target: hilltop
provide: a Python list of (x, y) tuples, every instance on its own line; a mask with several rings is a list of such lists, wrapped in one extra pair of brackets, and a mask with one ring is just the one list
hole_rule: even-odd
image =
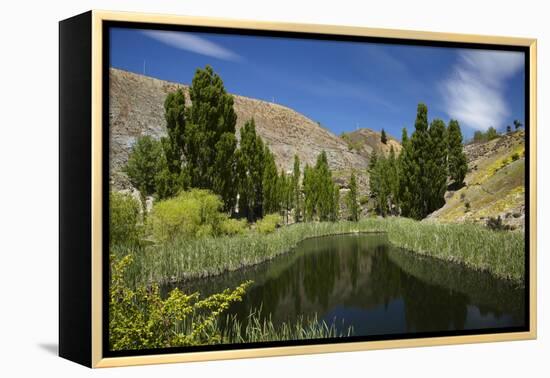
[(485, 224), (488, 218), (501, 216), (503, 223), (514, 229), (524, 228), (525, 206), (525, 132), (521, 130), (512, 133), (506, 134), (485, 143), (471, 143), (465, 146), (465, 153), (467, 157), (469, 169), (465, 179), (466, 186), (457, 191), (451, 191), (446, 193), (446, 205), (432, 214), (428, 218), (444, 222), (471, 222)]
[[(274, 154), (278, 169), (292, 170), (294, 154), (298, 155), (303, 166), (306, 164), (313, 165), (322, 149), (326, 151), (331, 170), (365, 169), (368, 165), (368, 157), (363, 153), (350, 150), (346, 142), (304, 115), (282, 105), (233, 94), (235, 111), (237, 115), (237, 130), (241, 128), (247, 120), (254, 117), (258, 133)], [(163, 104), (167, 94), (181, 88), (186, 96), (187, 104), (191, 104), (188, 95), (189, 86), (161, 80), (117, 69), (111, 67), (109, 92), (110, 104), (110, 121), (111, 143), (110, 150), (111, 180), (116, 187), (129, 187), (121, 168), (125, 165), (132, 147), (139, 136), (148, 135), (158, 138), (166, 135)], [(237, 138), (241, 135), (237, 132)]]
[(355, 151), (368, 159), (372, 153), (375, 152), (380, 155), (387, 156), (389, 153), (392, 146), (397, 156), (398, 155), (402, 147), (399, 141), (387, 133), (387, 143), (381, 143), (381, 133), (377, 131), (367, 128), (362, 128), (355, 131), (341, 134), (341, 138), (348, 144), (348, 149)]

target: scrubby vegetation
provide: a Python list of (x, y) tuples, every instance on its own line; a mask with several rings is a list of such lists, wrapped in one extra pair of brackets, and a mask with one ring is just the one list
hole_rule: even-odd
[(251, 282), (245, 282), (234, 289), (228, 289), (201, 299), (199, 293), (186, 294), (177, 288), (172, 290), (166, 298), (162, 298), (157, 284), (139, 285), (135, 288), (128, 287), (124, 277), (126, 269), (132, 264), (131, 254), (119, 259), (111, 256), (111, 282), (109, 290), (109, 345), (111, 350), (131, 350), (234, 343), (255, 342), (281, 340), (292, 340), (347, 336), (352, 334), (351, 328), (345, 333), (338, 333), (334, 325), (329, 326), (324, 322), (319, 322), (316, 318), (308, 319), (301, 318), (292, 323), (284, 323), (277, 328), (269, 318), (262, 317), (259, 311), (252, 312), (244, 324), (236, 320), (234, 316), (228, 315), (227, 311), (232, 303), (241, 301)]

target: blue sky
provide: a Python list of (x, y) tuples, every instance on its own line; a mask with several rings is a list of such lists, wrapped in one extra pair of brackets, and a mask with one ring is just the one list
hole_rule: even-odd
[(315, 40), (129, 29), (115, 28), (111, 30), (111, 66), (165, 80), (189, 84), (196, 69), (210, 64), (221, 77), (228, 92), (266, 100), (290, 107), (327, 127), (336, 134), (365, 127), (377, 130), (383, 129), (399, 139), (403, 127), (413, 131), (417, 103), (427, 103), (429, 119), (440, 118), (447, 122), (451, 117), (458, 120), (467, 139), (476, 130), (485, 130), (491, 126), (502, 130), (515, 119), (524, 120), (524, 53), (498, 51)]

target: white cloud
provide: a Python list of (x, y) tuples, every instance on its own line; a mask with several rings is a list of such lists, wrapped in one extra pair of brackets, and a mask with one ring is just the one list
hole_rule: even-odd
[(183, 50), (189, 51), (203, 55), (212, 57), (223, 60), (232, 61), (240, 61), (241, 57), (236, 53), (220, 45), (198, 36), (197, 35), (184, 32), (163, 31), (157, 30), (143, 30), (142, 33), (158, 41), (170, 46)]
[(441, 87), (445, 109), (450, 117), (475, 130), (485, 130), (492, 126), (496, 128), (503, 126), (510, 113), (504, 95), (507, 80), (524, 67), (524, 55), (520, 52), (490, 51), (484, 50), (470, 50), (461, 52), (457, 64), (453, 67), (451, 75), (444, 81)]

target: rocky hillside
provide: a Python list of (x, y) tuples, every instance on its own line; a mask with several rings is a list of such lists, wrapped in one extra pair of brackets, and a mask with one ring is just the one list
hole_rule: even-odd
[(500, 137), (485, 143), (474, 143), (464, 146), (468, 161), (469, 170), (465, 180), (466, 186), (457, 191), (447, 193), (445, 206), (432, 214), (428, 218), (446, 222), (473, 222), (485, 224), (488, 218), (501, 216), (503, 223), (514, 229), (520, 229), (524, 227), (525, 204), (525, 156), (524, 131), (518, 131)]
[(352, 132), (342, 134), (341, 138), (348, 144), (348, 148), (359, 153), (367, 159), (375, 150), (378, 155), (388, 155), (392, 146), (397, 155), (401, 150), (401, 145), (399, 141), (387, 133), (387, 141), (385, 144), (381, 142), (381, 133), (367, 128), (362, 128)]
[[(367, 167), (368, 163), (367, 155), (349, 149), (346, 142), (307, 117), (287, 107), (280, 105), (246, 97), (234, 95), (234, 106), (237, 117), (237, 130), (248, 120), (254, 116), (257, 131), (273, 152), (278, 166), (286, 170), (292, 169), (294, 154), (298, 155), (302, 163), (313, 165), (322, 149), (326, 151), (331, 169), (336, 170), (344, 170), (353, 168), (362, 169)], [(126, 187), (125, 176), (120, 172), (126, 161), (133, 145), (139, 136), (148, 135), (158, 138), (166, 134), (163, 104), (167, 94), (181, 87), (188, 95), (188, 86), (110, 68), (110, 90), (111, 177), (114, 184), (119, 187)]]

